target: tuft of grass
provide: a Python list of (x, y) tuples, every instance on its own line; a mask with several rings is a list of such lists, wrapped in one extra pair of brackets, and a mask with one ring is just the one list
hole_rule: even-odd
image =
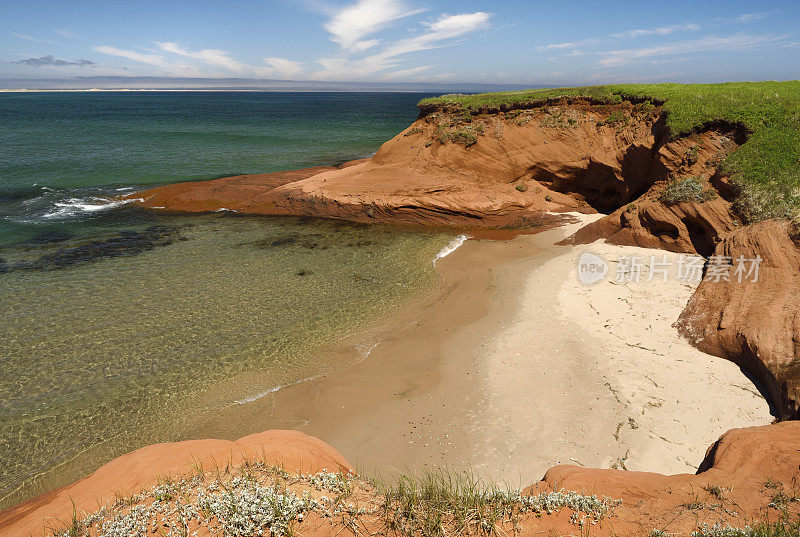
[(699, 510), (704, 509), (705, 505), (696, 494), (691, 499), (680, 505), (689, 510)]
[(714, 190), (705, 188), (698, 177), (691, 177), (680, 180), (671, 180), (666, 188), (659, 197), (659, 201), (668, 205), (686, 202), (694, 202), (701, 203), (715, 198), (717, 194)]
[(452, 130), (446, 130), (446, 128), (442, 127), (437, 128), (437, 140), (443, 144), (449, 141), (458, 144), (460, 144), (467, 148), (477, 143), (478, 136), (480, 133), (477, 129), (470, 126), (466, 126)]
[(521, 192), (525, 192), (529, 189), (528, 188), (527, 184), (523, 183), (518, 183), (515, 187), (517, 191)]
[(446, 95), (420, 100), (419, 107), (424, 114), (437, 109), (469, 110), (473, 112), (505, 112), (542, 107), (559, 102), (582, 99), (598, 105), (619, 104), (626, 100), (643, 109), (647, 108), (647, 104), (661, 106), (666, 115), (666, 125), (674, 138), (721, 122), (747, 135), (747, 142), (725, 159), (723, 168), (740, 188), (740, 199), (736, 206), (743, 209), (742, 216), (749, 222), (772, 218), (794, 217), (800, 212), (800, 81), (767, 82), (735, 82), (719, 84), (626, 84), (548, 89), (466, 95)]
[(790, 504), (795, 502), (800, 501), (800, 498), (794, 495), (787, 495), (782, 489), (778, 489), (772, 496), (768, 507), (772, 507), (776, 509), (786, 509)]
[(444, 470), (437, 473), (429, 473), (419, 476), (403, 476), (391, 487), (379, 485), (383, 492), (382, 516), (385, 530), (396, 535), (421, 536), (437, 536), (470, 534), (493, 535), (504, 534), (503, 526), (514, 525), (522, 514), (531, 513), (538, 515), (554, 513), (563, 508), (573, 509), (572, 522), (582, 525), (586, 520), (595, 521), (610, 515), (617, 501), (565, 491), (524, 495), (519, 491), (507, 491), (492, 485), (485, 485), (470, 474), (448, 472)]
[(697, 163), (699, 158), (699, 146), (694, 145), (686, 152), (685, 156), (685, 160), (688, 165), (693, 165)]
[(712, 485), (707, 485), (702, 488), (715, 498), (721, 501), (725, 500), (725, 490), (719, 485), (714, 484)]
[(608, 125), (612, 126), (623, 127), (629, 123), (629, 119), (627, 115), (621, 110), (617, 110), (604, 119), (597, 122), (598, 126)]

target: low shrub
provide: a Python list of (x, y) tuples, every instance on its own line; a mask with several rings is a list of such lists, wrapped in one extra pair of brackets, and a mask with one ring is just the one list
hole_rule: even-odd
[(694, 202), (701, 203), (707, 201), (716, 197), (716, 192), (712, 189), (708, 188), (704, 188), (703, 184), (698, 177), (691, 177), (681, 180), (671, 180), (664, 191), (660, 194), (659, 201), (668, 205), (686, 202)]

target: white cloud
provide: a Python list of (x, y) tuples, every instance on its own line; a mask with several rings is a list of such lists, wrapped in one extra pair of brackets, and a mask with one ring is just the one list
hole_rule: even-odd
[(162, 70), (164, 75), (169, 76), (185, 77), (200, 76), (205, 75), (197, 67), (183, 62), (169, 62), (162, 55), (145, 53), (124, 49), (120, 49), (116, 47), (103, 45), (94, 47), (95, 51), (103, 54), (125, 58), (137, 62), (157, 67)]
[(162, 56), (155, 54), (146, 54), (134, 51), (104, 45), (94, 47), (94, 51), (104, 54), (126, 58), (134, 61), (164, 68), (168, 67), (168, 63)]
[(586, 54), (581, 48), (590, 47), (595, 47), (612, 38), (618, 39), (629, 38), (636, 38), (649, 35), (669, 35), (677, 31), (696, 31), (700, 29), (700, 25), (693, 23), (679, 24), (646, 29), (634, 29), (612, 34), (605, 38), (592, 38), (573, 41), (553, 43), (537, 46), (536, 50), (540, 52), (558, 51), (566, 49), (571, 49), (568, 56), (576, 56)]
[(658, 56), (699, 53), (710, 51), (731, 50), (739, 50), (777, 44), (784, 36), (738, 34), (727, 37), (710, 36), (695, 40), (679, 42), (651, 47), (601, 52), (601, 58), (598, 63), (602, 66), (615, 66), (630, 63), (635, 60)]
[(57, 45), (60, 43), (50, 40), (37, 38), (32, 36), (28, 34), (19, 33), (15, 32), (9, 32), (9, 35), (16, 38), (30, 41), (35, 42), (49, 44)]
[(598, 39), (587, 39), (579, 41), (567, 42), (554, 43), (538, 46), (535, 50), (542, 52), (565, 49), (569, 48), (574, 49), (587, 46), (591, 46), (599, 44), (602, 41)]
[(258, 72), (263, 76), (274, 77), (278, 77), (284, 79), (294, 79), (304, 71), (304, 68), (302, 63), (282, 58), (273, 57), (264, 58), (264, 61), (269, 67), (258, 68)]
[(66, 29), (57, 29), (56, 28), (55, 33), (64, 37), (71, 39), (77, 38), (78, 36), (72, 32)]
[(204, 49), (196, 51), (192, 51), (180, 46), (176, 43), (172, 42), (156, 42), (160, 49), (167, 52), (191, 58), (198, 59), (214, 67), (220, 67), (239, 74), (243, 74), (250, 69), (247, 65), (240, 62), (230, 57), (226, 52), (215, 49)]
[(647, 35), (668, 35), (673, 33), (676, 31), (696, 31), (700, 29), (700, 26), (694, 23), (687, 23), (683, 24), (664, 26), (656, 28), (644, 29), (635, 29), (611, 35), (616, 38), (635, 38)]
[(423, 23), (424, 31), (412, 37), (399, 40), (389, 44), (381, 51), (365, 57), (356, 59), (345, 57), (323, 58), (317, 60), (323, 68), (312, 76), (317, 79), (337, 80), (352, 79), (362, 79), (380, 71), (393, 68), (398, 64), (398, 58), (411, 53), (449, 45), (450, 40), (457, 38), (486, 27), (491, 16), (484, 12), (450, 15), (444, 14), (434, 21)]
[[(391, 79), (413, 76), (431, 68), (431, 66), (413, 66), (401, 68), (402, 58), (415, 52), (458, 44), (460, 38), (487, 27), (492, 15), (484, 12), (445, 14), (423, 23), (408, 37), (386, 42), (374, 34), (401, 19), (420, 12), (405, 7), (401, 0), (359, 0), (342, 9), (328, 11), (330, 18), (325, 27), (332, 41), (339, 43), (343, 50), (339, 56), (318, 58), (317, 63), (322, 67), (307, 78), (321, 80), (364, 80), (382, 72), (390, 72), (383, 77)], [(235, 59), (227, 52), (216, 49), (191, 50), (174, 41), (156, 42), (158, 50), (128, 50), (106, 45), (95, 47), (96, 51), (153, 66), (172, 76), (224, 76), (230, 72), (243, 75), (288, 79), (296, 79), (306, 71), (303, 63), (285, 58), (264, 57), (264, 65), (253, 66)], [(177, 63), (172, 55), (179, 56), (185, 60)]]
[(483, 12), (453, 15), (443, 15), (437, 20), (431, 23), (424, 23), (427, 31), (416, 37), (400, 40), (386, 48), (379, 56), (390, 58), (410, 53), (434, 48), (442, 46), (442, 42), (451, 39), (485, 28), (490, 18), (490, 14)]
[(333, 16), (324, 26), (331, 35), (330, 39), (349, 52), (360, 52), (378, 45), (380, 41), (376, 39), (364, 40), (363, 38), (389, 26), (397, 20), (419, 13), (419, 10), (411, 10), (405, 7), (400, 0), (360, 0), (354, 4), (349, 5), (337, 12)]
[(302, 63), (283, 58), (273, 57), (264, 58), (265, 66), (253, 66), (239, 61), (233, 58), (226, 52), (215, 49), (190, 50), (174, 42), (156, 42), (159, 49), (167, 53), (189, 59), (189, 61), (171, 61), (163, 55), (116, 48), (111, 46), (98, 46), (93, 49), (101, 53), (125, 58), (137, 62), (160, 68), (167, 76), (197, 76), (212, 77), (229, 76), (231, 71), (238, 75), (273, 78), (296, 79), (304, 70)]
[[(700, 26), (694, 23), (685, 23), (681, 24), (645, 29), (634, 29), (612, 34), (610, 37), (618, 39), (629, 38), (636, 38), (648, 35), (668, 35), (678, 31), (696, 31), (700, 29)], [(555, 51), (567, 49), (573, 49), (569, 55), (580, 55), (579, 48), (596, 46), (609, 39), (593, 38), (574, 41), (553, 43), (536, 47), (537, 51), (542, 52)]]
[(432, 65), (427, 65), (406, 69), (400, 70), (384, 75), (383, 78), (389, 80), (408, 77), (428, 70), (432, 68)]
[(737, 22), (742, 23), (746, 23), (765, 18), (768, 14), (764, 12), (756, 12), (754, 13), (748, 13), (740, 15), (734, 19)]

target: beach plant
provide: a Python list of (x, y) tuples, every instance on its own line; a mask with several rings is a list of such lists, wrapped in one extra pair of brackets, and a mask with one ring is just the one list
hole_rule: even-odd
[(686, 151), (685, 159), (688, 165), (692, 165), (696, 164), (699, 159), (699, 146), (695, 145)]
[(791, 520), (784, 518), (775, 522), (763, 521), (741, 527), (733, 527), (718, 522), (712, 525), (705, 523), (701, 523), (696, 531), (692, 532), (691, 537), (800, 537), (800, 520)]
[(276, 537), (293, 534), (293, 524), (302, 520), (307, 512), (319, 504), (305, 493), (300, 496), (276, 486), (264, 485), (253, 479), (237, 475), (228, 485), (211, 488), (209, 493), (200, 493), (197, 504), (215, 516), (224, 534), (236, 537), (242, 537), (262, 534), (267, 530)]
[(622, 111), (618, 110), (613, 112), (607, 117), (603, 120), (598, 121), (596, 125), (600, 126), (608, 125), (613, 126), (624, 126), (628, 124), (629, 120), (628, 116)]
[(777, 490), (772, 496), (770, 501), (769, 506), (776, 509), (786, 509), (790, 504), (795, 502), (800, 501), (800, 498), (794, 495), (790, 495), (786, 494), (782, 488)]
[(725, 499), (725, 491), (720, 485), (714, 484), (710, 484), (703, 487), (703, 489), (715, 498), (721, 501)]
[(478, 133), (474, 128), (465, 127), (454, 131), (450, 135), (450, 140), (455, 143), (464, 145), (464, 147), (469, 147), (477, 143), (477, 137)]
[(442, 470), (417, 476), (409, 475), (400, 477), (394, 485), (383, 490), (382, 516), (386, 530), (403, 535), (437, 535), (471, 533), (494, 535), (503, 523), (513, 523), (523, 514), (541, 515), (554, 513), (566, 508), (573, 510), (571, 521), (577, 524), (592, 524), (610, 515), (618, 501), (569, 491), (543, 492), (536, 494), (524, 494), (518, 490), (504, 490), (492, 484), (486, 485), (469, 473), (458, 473)]
[(684, 202), (694, 202), (701, 203), (707, 201), (716, 197), (716, 192), (709, 188), (705, 188), (699, 177), (689, 177), (684, 179), (679, 179), (670, 180), (667, 186), (659, 197), (659, 201), (668, 205), (671, 205)]
[(572, 511), (569, 521), (585, 529), (612, 515), (618, 500), (562, 490), (528, 494), (484, 483), (468, 473), (443, 471), (417, 476), (410, 473), (387, 486), (377, 478), (368, 479), (351, 474), (322, 471), (313, 475), (289, 474), (284, 470), (256, 460), (247, 460), (239, 465), (218, 466), (201, 477), (194, 472), (178, 479), (162, 478), (152, 487), (121, 502), (113, 502), (82, 518), (73, 509), (73, 519), (54, 535), (61, 537), (148, 537), (153, 534), (169, 537), (185, 537), (204, 532), (225, 537), (263, 536), (284, 537), (295, 535), (300, 525), (313, 514), (316, 520), (328, 519), (334, 527), (349, 528), (356, 535), (376, 524), (397, 535), (432, 536), (468, 534), (497, 535), (515, 529), (523, 516), (538, 517), (568, 509)]

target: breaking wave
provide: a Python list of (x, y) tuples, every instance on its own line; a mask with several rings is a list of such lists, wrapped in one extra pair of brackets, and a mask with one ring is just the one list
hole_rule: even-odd
[(462, 234), (453, 239), (444, 247), (437, 253), (433, 260), (433, 264), (435, 267), (438, 260), (447, 256), (456, 250), (466, 242), (466, 241), (470, 239), (470, 236)]
[(55, 202), (52, 209), (41, 215), (42, 218), (53, 219), (63, 219), (70, 218), (84, 214), (107, 210), (129, 204), (135, 201), (142, 201), (142, 199), (111, 200), (111, 199), (99, 197), (89, 197), (87, 198), (70, 198), (66, 200)]

